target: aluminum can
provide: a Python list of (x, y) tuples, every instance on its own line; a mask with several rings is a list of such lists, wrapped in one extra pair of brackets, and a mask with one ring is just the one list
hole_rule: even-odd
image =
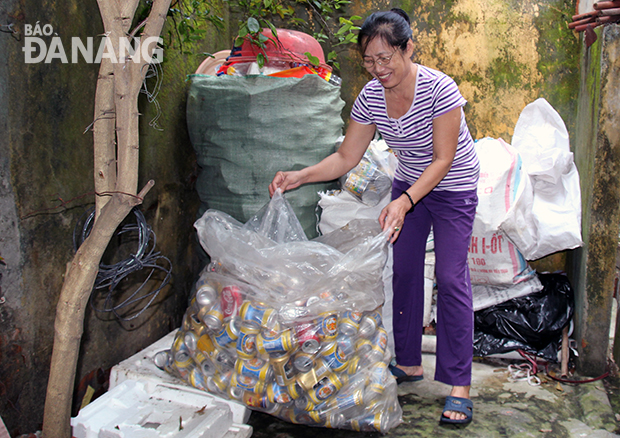
[(301, 397), (304, 393), (303, 388), (295, 381), (292, 382), (286, 386), (287, 390), (287, 391), (293, 400), (295, 400)]
[(204, 334), (197, 339), (196, 346), (197, 350), (203, 353), (207, 356), (211, 358), (215, 357), (215, 352), (216, 348), (211, 338), (208, 334)]
[(270, 365), (268, 361), (256, 357), (248, 360), (237, 359), (235, 369), (237, 374), (241, 374), (255, 377), (259, 380), (264, 382), (272, 380), (273, 376), (273, 370)]
[(297, 342), (300, 348), (303, 352), (311, 354), (315, 354), (319, 351), (320, 345), (320, 339), (317, 333), (317, 328), (315, 324), (309, 323), (304, 323), (296, 326), (296, 336)]
[(207, 390), (207, 386), (206, 383), (207, 377), (204, 375), (199, 367), (192, 367), (189, 373), (188, 380), (189, 384), (194, 387), (203, 390)]
[(384, 362), (378, 362), (372, 367), (367, 388), (369, 390), (375, 392), (379, 394), (383, 393), (384, 389), (387, 384), (390, 373), (388, 367), (388, 365)]
[(250, 321), (255, 323), (260, 326), (270, 329), (274, 328), (276, 324), (276, 318), (277, 314), (274, 309), (258, 304), (254, 304), (249, 301), (244, 301), (241, 306), (239, 314), (243, 321)]
[(332, 341), (331, 343), (325, 344), (321, 350), (320, 354), (324, 357), (326, 361), (333, 371), (340, 372), (346, 369), (348, 365), (348, 361), (346, 357), (339, 347), (336, 341)]
[[(198, 314), (201, 308), (196, 304), (195, 299), (192, 299), (188, 307), (182, 320), (181, 328), (180, 326), (179, 331), (181, 332), (185, 332), (193, 329), (191, 317), (198, 318)], [(204, 330), (204, 325), (201, 320), (198, 319), (198, 322)]]
[(207, 388), (209, 392), (224, 394), (228, 387), (232, 377), (233, 371), (228, 371), (223, 373), (217, 372), (211, 376), (207, 377)]
[(372, 342), (373, 346), (379, 347), (383, 352), (385, 354), (388, 344), (388, 336), (387, 332), (384, 327), (379, 327), (372, 339)]
[(273, 403), (284, 404), (290, 404), (294, 400), (287, 391), (287, 387), (279, 385), (276, 381), (267, 384), (266, 394), (269, 401)]
[(300, 409), (298, 410), (310, 411), (315, 410), (316, 406), (310, 399), (307, 395), (302, 395), (294, 401), (295, 408)]
[(221, 372), (234, 368), (235, 359), (232, 354), (225, 350), (216, 348), (209, 335), (205, 334), (198, 339), (197, 344), (197, 350), (206, 355), (217, 368)]
[(171, 350), (167, 349), (168, 350), (163, 350), (156, 353), (153, 357), (153, 361), (155, 365), (159, 368), (163, 370), (170, 370), (170, 365), (172, 361)]
[(294, 424), (312, 425), (316, 423), (313, 418), (309, 414), (309, 413), (303, 410), (295, 408), (296, 409), (291, 409), (287, 410), (283, 418)]
[(365, 366), (374, 365), (382, 361), (385, 355), (385, 351), (382, 350), (380, 346), (373, 345), (371, 350), (365, 354), (364, 360)]
[(245, 405), (253, 409), (256, 409), (265, 412), (270, 413), (275, 411), (278, 407), (275, 403), (271, 402), (265, 395), (253, 393), (253, 392), (244, 391), (241, 399)]
[(315, 359), (315, 366), (307, 372), (303, 373), (299, 373), (296, 377), (297, 382), (303, 390), (307, 391), (311, 391), (314, 386), (325, 377), (332, 375), (333, 373), (330, 368), (327, 364), (322, 358), (319, 357)]
[(231, 318), (222, 328), (217, 335), (213, 337), (214, 342), (221, 348), (226, 348), (236, 343), (240, 333), (239, 324), (240, 324), (239, 320), (235, 318)]
[(355, 339), (356, 338), (342, 335), (338, 335), (336, 339), (336, 344), (337, 342), (339, 348), (343, 353), (348, 358), (355, 353)]
[(183, 341), (179, 342), (177, 341), (183, 339), (179, 336), (176, 341), (173, 345), (173, 354), (174, 364), (177, 369), (183, 369), (189, 367), (193, 361), (191, 357), (190, 352), (186, 344)]
[(215, 365), (221, 372), (233, 369), (235, 364), (236, 359), (235, 359), (234, 355), (227, 350), (216, 350), (215, 359), (212, 361)]
[(227, 318), (237, 316), (243, 301), (243, 297), (241, 291), (239, 287), (235, 285), (231, 285), (223, 287), (220, 296), (221, 307), (224, 318)]
[(256, 356), (257, 351), (256, 348), (256, 339), (260, 329), (255, 325), (244, 320), (241, 324), (239, 331), (239, 335), (236, 346), (238, 356), (243, 359), (249, 359)]
[(227, 394), (228, 398), (235, 400), (241, 401), (243, 396), (246, 391), (242, 388), (238, 386), (232, 386), (231, 384), (231, 386), (227, 388)]
[(216, 289), (206, 282), (201, 284), (200, 279), (197, 283), (197, 289), (195, 297), (197, 305), (200, 307), (206, 307), (210, 308), (216, 303), (217, 299), (217, 293)]
[(330, 340), (334, 338), (337, 334), (338, 326), (338, 319), (337, 314), (329, 312), (321, 313), (315, 321), (315, 324), (317, 328), (317, 334), (321, 340)]
[(388, 415), (383, 411), (359, 418), (353, 419), (350, 422), (350, 423), (353, 430), (363, 432), (373, 432), (377, 431), (383, 433), (387, 431), (388, 421)]
[(355, 355), (349, 360), (349, 364), (347, 368), (346, 373), (351, 376), (356, 374), (362, 367), (362, 361), (360, 357), (361, 356)]
[(363, 338), (359, 338), (356, 342), (355, 346), (356, 350), (356, 352), (360, 357), (364, 357), (370, 350), (372, 350), (373, 346), (372, 342), (370, 340)]
[(200, 318), (200, 311), (198, 308), (196, 311), (190, 310), (186, 311), (186, 316), (184, 320), (188, 324), (183, 324), (189, 326), (183, 331), (191, 331), (195, 333), (197, 337), (201, 336), (202, 334), (206, 332), (207, 328), (204, 322)]
[(286, 351), (292, 351), (295, 347), (293, 335), (291, 329), (285, 329), (284, 331), (278, 332), (266, 330), (262, 330), (257, 336), (256, 341), (256, 348), (259, 353), (264, 354), (280, 353)]
[(318, 411), (310, 411), (309, 414), (317, 424), (327, 428), (338, 428), (344, 424), (346, 420), (345, 416), (339, 412), (334, 412), (322, 413)]
[(185, 350), (180, 350), (175, 353), (174, 358), (173, 369), (175, 369), (183, 380), (187, 380), (188, 377), (191, 370), (195, 365), (189, 353)]
[(314, 361), (315, 355), (308, 353), (303, 352), (298, 350), (294, 357), (293, 364), (296, 371), (301, 373), (305, 373), (311, 370), (314, 366)]
[(340, 411), (344, 411), (353, 409), (364, 404), (364, 387), (359, 387), (352, 390), (353, 391), (348, 391), (344, 394), (338, 394), (333, 398), (329, 400), (328, 405), (329, 409), (337, 409)]
[[(231, 377), (230, 384), (231, 388), (237, 388), (246, 391), (253, 392), (258, 394), (262, 393), (265, 387), (265, 383), (253, 376), (241, 374), (234, 372)], [(233, 398), (238, 398), (237, 396)]]
[(178, 350), (184, 348), (184, 349), (188, 348), (184, 345), (184, 338), (185, 332), (179, 329), (175, 335), (171, 349), (172, 354), (174, 357), (174, 355)]
[(363, 315), (362, 312), (356, 311), (345, 311), (341, 317), (338, 322), (338, 332), (346, 336), (354, 336), (358, 333), (359, 325)]
[(365, 314), (362, 318), (359, 325), (358, 334), (363, 337), (368, 338), (374, 335), (382, 323), (382, 318), (381, 314), (377, 311), (373, 311)]
[(308, 392), (308, 396), (312, 402), (318, 405), (324, 402), (334, 396), (342, 387), (343, 383), (337, 374), (331, 373), (322, 379)]
[(202, 308), (200, 314), (199, 312), (199, 317), (210, 331), (218, 333), (220, 329), (221, 330), (224, 318), (220, 303), (216, 303), (213, 307), (209, 308), (206, 307)]
[(197, 350), (194, 356), (194, 361), (200, 368), (203, 374), (207, 375), (211, 375), (215, 373), (216, 369), (215, 365), (211, 361), (211, 359), (201, 352), (202, 351)]
[(183, 339), (186, 346), (190, 354), (190, 355), (194, 355), (196, 351), (197, 347), (197, 338), (196, 334), (192, 331), (187, 331), (184, 335)]
[(287, 386), (293, 382), (294, 382), (296, 372), (294, 368), (293, 357), (289, 352), (282, 352), (271, 355), (269, 361), (274, 372), (276, 382), (282, 386)]

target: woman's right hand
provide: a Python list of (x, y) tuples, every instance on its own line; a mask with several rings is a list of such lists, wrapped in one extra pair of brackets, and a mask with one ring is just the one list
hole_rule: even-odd
[(287, 171), (289, 172), (278, 171), (274, 177), (269, 187), (270, 196), (272, 196), (279, 187), (283, 192), (298, 187), (302, 184), (302, 178), (301, 171)]

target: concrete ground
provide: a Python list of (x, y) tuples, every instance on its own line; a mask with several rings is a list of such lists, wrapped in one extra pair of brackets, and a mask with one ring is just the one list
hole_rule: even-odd
[[(539, 370), (536, 376), (542, 380), (540, 386), (532, 386), (527, 381), (511, 380), (508, 365), (515, 360), (488, 358), (474, 361), (471, 397), (474, 402), (473, 422), (466, 426), (444, 425), (439, 422), (445, 398), (449, 393), (450, 387), (433, 380), (435, 358), (433, 354), (423, 354), (425, 377), (423, 381), (403, 383), (398, 388), (399, 401), (403, 411), (403, 422), (382, 436), (389, 437), (482, 437), (486, 438), (503, 437), (568, 437), (572, 438), (583, 437), (620, 437), (615, 412), (620, 412), (618, 389), (618, 379), (614, 378), (579, 384), (563, 384), (547, 377), (546, 372)], [(336, 438), (379, 437), (380, 433), (367, 433), (310, 427), (290, 424), (263, 413), (253, 412), (248, 422), (254, 429), (252, 438), (301, 438), (332, 437)]]

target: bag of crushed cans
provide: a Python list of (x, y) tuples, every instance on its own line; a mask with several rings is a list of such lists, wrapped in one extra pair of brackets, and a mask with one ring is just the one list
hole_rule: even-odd
[(382, 272), (387, 256), (387, 239), (376, 220), (355, 220), (342, 228), (309, 241), (284, 196), (278, 191), (261, 211), (244, 225), (222, 212), (208, 210), (195, 224), (201, 244), (211, 257), (211, 263), (202, 271), (182, 324), (170, 349), (157, 353), (154, 361), (161, 368), (180, 377), (194, 387), (243, 403), (250, 409), (265, 412), (291, 423), (332, 428), (385, 432), (402, 422), (402, 410), (398, 402), (396, 382), (388, 368), (391, 356), (387, 347), (388, 337), (382, 323), (381, 308), (383, 301)]
[(376, 206), (384, 197), (390, 193), (394, 176), (394, 172), (397, 165), (397, 160), (395, 155), (389, 148), (384, 140), (373, 140), (365, 152), (359, 164), (340, 179), (341, 186), (363, 203), (371, 207)]

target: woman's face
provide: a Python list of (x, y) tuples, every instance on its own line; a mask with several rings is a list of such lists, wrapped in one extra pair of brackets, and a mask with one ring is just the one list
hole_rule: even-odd
[(410, 78), (412, 64), (410, 58), (413, 51), (413, 45), (410, 40), (407, 46), (407, 50), (404, 52), (397, 48), (388, 45), (383, 39), (375, 38), (368, 43), (363, 58), (363, 64), (372, 76), (379, 80), (385, 89), (392, 89)]

